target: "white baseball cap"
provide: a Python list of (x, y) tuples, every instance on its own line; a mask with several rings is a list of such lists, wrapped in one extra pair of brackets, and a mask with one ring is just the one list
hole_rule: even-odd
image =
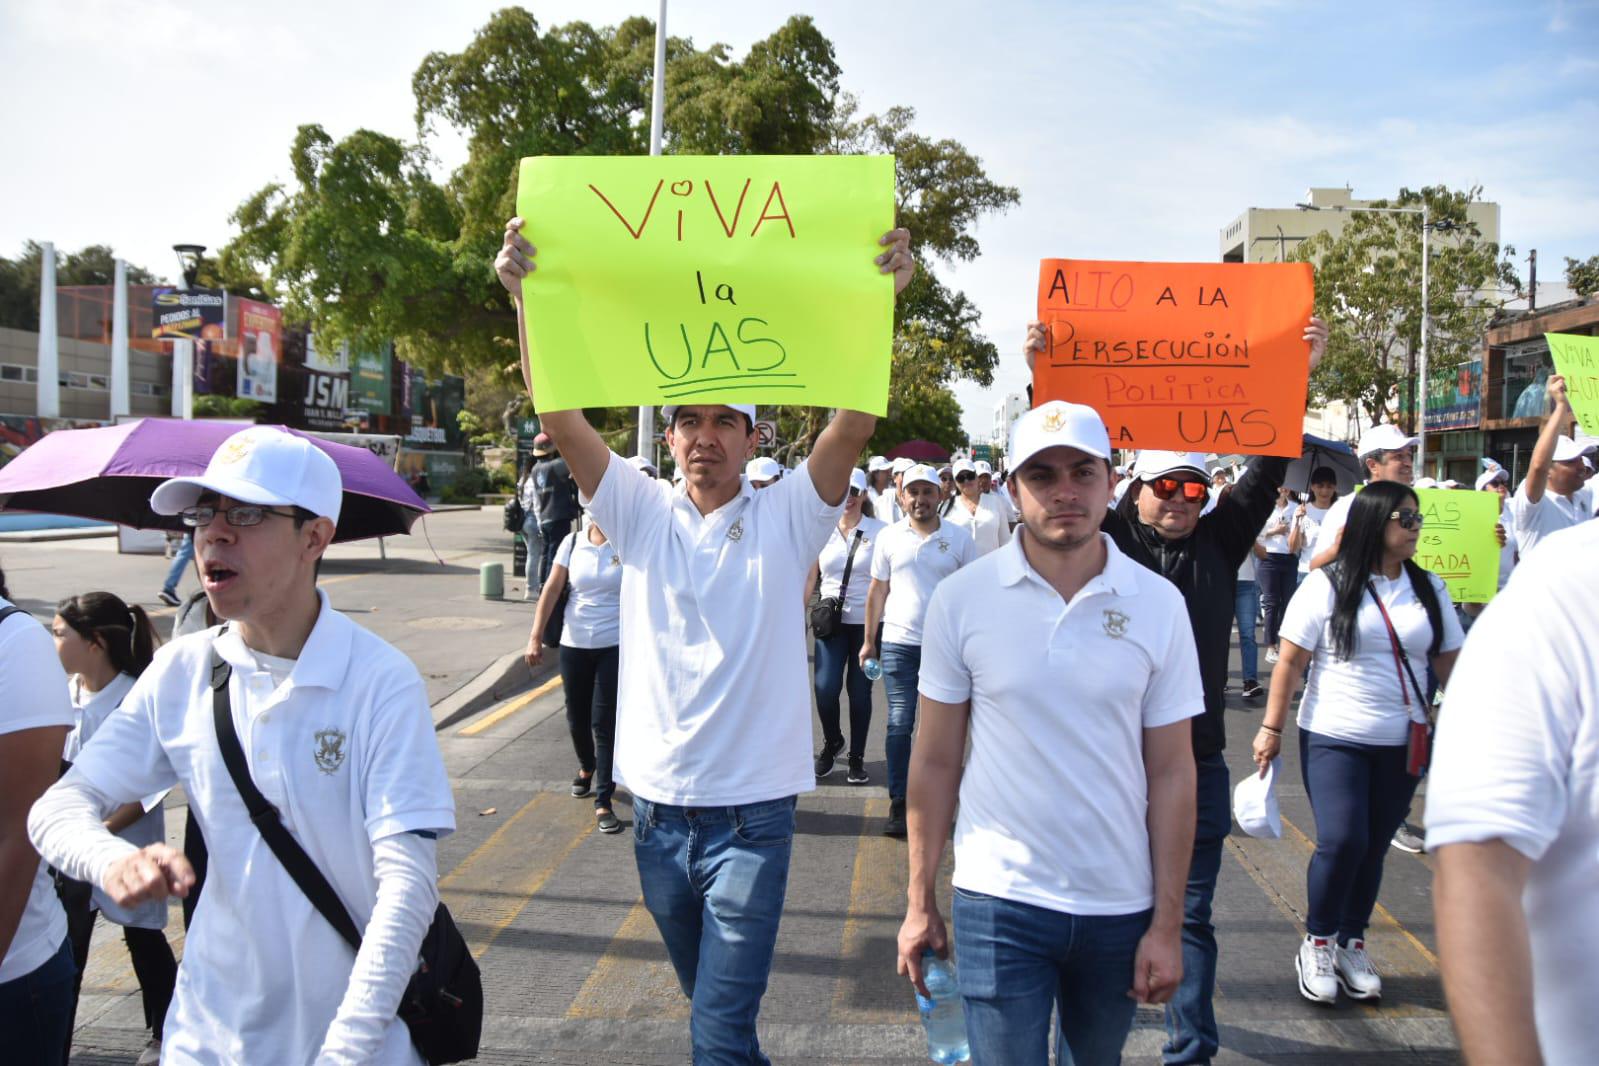
[(923, 464), (913, 464), (906, 471), (902, 480), (902, 488), (906, 488), (914, 482), (924, 481), (938, 488), (939, 480), (936, 471), (930, 466)]
[(974, 465), (975, 472), (980, 476), (986, 474), (992, 477), (993, 469), (990, 463), (979, 460)]
[(898, 474), (903, 474), (917, 464), (912, 459), (902, 457), (893, 460), (890, 468), (893, 473)]
[(866, 471), (857, 468), (851, 472), (850, 481), (850, 487), (858, 491), (862, 492), (866, 491), (868, 482)]
[(254, 426), (229, 436), (214, 452), (202, 476), (173, 478), (160, 484), (151, 496), (151, 507), (157, 514), (174, 515), (194, 505), (206, 491), (247, 504), (274, 506), (297, 506), (337, 523), (342, 503), (342, 480), (334, 460), (310, 441), (275, 427)]
[(1057, 446), (1072, 447), (1108, 461), (1111, 454), (1108, 433), (1099, 414), (1092, 407), (1058, 400), (1052, 400), (1030, 410), (1014, 423), (1006, 459), (1013, 474), (1038, 452)]
[(1594, 445), (1585, 445), (1565, 435), (1559, 435), (1553, 455), (1553, 461), (1560, 462), (1578, 459), (1594, 450)]
[(752, 482), (758, 481), (763, 482), (779, 478), (783, 473), (783, 467), (774, 459), (768, 456), (759, 456), (752, 460), (746, 465), (745, 474)]
[(1357, 456), (1362, 459), (1378, 451), (1393, 451), (1413, 447), (1417, 442), (1418, 438), (1406, 435), (1396, 426), (1390, 423), (1384, 423), (1367, 429), (1360, 437), (1356, 450)]
[[(747, 416), (752, 430), (757, 417), (757, 410), (755, 405), (745, 405), (730, 404), (726, 405), (710, 405), (714, 406), (725, 406)], [(661, 410), (668, 427), (673, 423), (676, 410), (682, 405), (664, 405)]]
[(1233, 813), (1243, 831), (1251, 837), (1271, 839), (1282, 838), (1282, 826), (1279, 806), (1275, 791), (1275, 782), (1281, 757), (1272, 760), (1263, 776), (1257, 772), (1248, 773), (1235, 787)]
[(976, 473), (977, 469), (973, 463), (964, 456), (955, 460), (951, 466), (951, 473), (955, 476), (967, 472)]
[(1496, 464), (1494, 468), (1486, 470), (1476, 479), (1475, 485), (1476, 491), (1484, 491), (1496, 482), (1501, 481), (1508, 483), (1508, 473)]
[(653, 475), (657, 472), (656, 466), (643, 456), (634, 455), (626, 459), (627, 463), (635, 469)]
[(1429, 476), (1425, 476), (1414, 480), (1412, 487), (1416, 489), (1434, 489), (1440, 487), (1437, 480)]
[(890, 463), (886, 458), (880, 455), (874, 455), (868, 460), (867, 472), (872, 473), (890, 469)]
[(1212, 480), (1212, 474), (1207, 468), (1204, 453), (1154, 450), (1144, 450), (1137, 453), (1131, 469), (1132, 476), (1146, 482), (1177, 473), (1191, 473), (1204, 480), (1208, 487)]

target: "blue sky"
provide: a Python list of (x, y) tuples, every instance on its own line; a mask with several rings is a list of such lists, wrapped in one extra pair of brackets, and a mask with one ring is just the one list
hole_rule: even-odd
[[(1599, 1), (1294, 3), (1283, 0), (1153, 0), (1143, 3), (1034, 2), (673, 0), (668, 29), (703, 46), (721, 40), (739, 52), (802, 10), (834, 41), (845, 87), (871, 112), (909, 104), (923, 134), (957, 139), (982, 158), (992, 178), (1021, 189), (1021, 206), (979, 226), (983, 257), (958, 269), (934, 266), (978, 302), (985, 331), (1003, 352), (996, 390), (958, 386), (969, 431), (986, 434), (997, 398), (1026, 380), (1018, 351), (1041, 256), (1214, 260), (1218, 231), (1247, 206), (1289, 206), (1313, 186), (1350, 184), (1359, 196), (1391, 195), (1402, 185), (1484, 186), (1484, 197), (1502, 203), (1502, 238), (1520, 253), (1538, 248), (1542, 279), (1559, 279), (1564, 257), (1599, 254)], [(295, 126), (319, 121), (337, 136), (363, 126), (414, 137), (409, 78), (426, 51), (460, 49), (499, 4), (468, 2), (208, 4), (186, 0), (0, 0), (0, 130), (10, 158), (0, 174), (0, 252), (14, 255), (24, 239), (54, 240), (64, 250), (99, 241), (160, 272), (171, 272), (171, 242), (226, 243), (229, 212), (249, 193), (284, 171)], [(654, 2), (539, 0), (527, 4), (546, 25), (581, 18), (601, 25), (657, 10)], [(459, 159), (458, 144), (435, 145), (444, 160)]]

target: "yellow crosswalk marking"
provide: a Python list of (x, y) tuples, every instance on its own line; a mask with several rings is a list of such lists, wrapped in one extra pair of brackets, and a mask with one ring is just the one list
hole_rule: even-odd
[(457, 735), (474, 736), (492, 727), (561, 685), (561, 679), (558, 674), (531, 691), (509, 701), (480, 720), (460, 729)]
[(660, 945), (659, 932), (641, 897), (634, 904), (566, 1012), (568, 1019), (597, 1018), (619, 1019), (638, 1018), (663, 1018), (686, 1019), (690, 1013), (690, 1002), (684, 997), (670, 963), (662, 958), (653, 958), (647, 963), (640, 963), (640, 945)]

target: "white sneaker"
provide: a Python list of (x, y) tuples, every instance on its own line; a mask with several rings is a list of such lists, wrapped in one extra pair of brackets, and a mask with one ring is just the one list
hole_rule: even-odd
[(1295, 965), (1300, 992), (1305, 998), (1315, 1003), (1336, 1004), (1339, 984), (1335, 971), (1335, 946), (1331, 938), (1317, 938), (1306, 935), (1296, 956)]
[(1347, 946), (1337, 947), (1335, 954), (1335, 969), (1338, 984), (1349, 998), (1360, 1000), (1375, 1000), (1381, 998), (1382, 990), (1381, 978), (1375, 970), (1365, 949), (1364, 940), (1351, 938)]
[(1264, 654), (1265, 662), (1274, 664), (1278, 662), (1280, 657), (1279, 652), (1277, 648), (1268, 648)]
[(160, 1058), (161, 1043), (160, 1039), (151, 1039), (136, 1062), (134, 1066), (158, 1066)]

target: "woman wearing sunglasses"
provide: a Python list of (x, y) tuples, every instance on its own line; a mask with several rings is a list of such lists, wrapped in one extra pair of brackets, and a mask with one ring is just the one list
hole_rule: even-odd
[(1394, 481), (1369, 483), (1354, 499), (1334, 562), (1312, 572), (1289, 606), (1280, 633), (1280, 659), (1274, 671), (1265, 719), (1254, 743), (1254, 758), (1262, 773), (1279, 752), (1290, 700), (1313, 654), (1316, 659), (1298, 712), (1300, 767), (1315, 820), (1317, 845), (1308, 868), (1307, 934), (1295, 958), (1300, 993), (1314, 1002), (1335, 1004), (1340, 988), (1352, 999), (1379, 1000), (1383, 986), (1365, 951), (1365, 930), (1377, 900), (1388, 843), (1404, 818), (1424, 767), (1431, 705), (1421, 681), (1429, 664), (1441, 684), (1447, 683), (1464, 636), (1442, 581), (1412, 561), (1425, 522), (1412, 488)]
[(956, 495), (940, 506), (940, 514), (948, 519), (952, 524), (964, 526), (973, 538), (979, 556), (997, 549), (1010, 541), (1011, 531), (1008, 516), (1002, 512), (996, 495), (982, 491), (980, 474), (970, 460), (958, 459), (952, 466)]

